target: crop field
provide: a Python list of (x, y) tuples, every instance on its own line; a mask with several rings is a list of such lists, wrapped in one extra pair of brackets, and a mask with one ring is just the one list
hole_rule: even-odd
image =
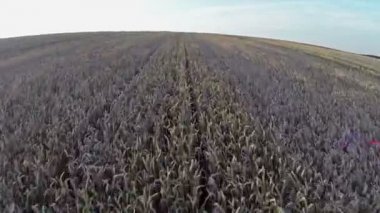
[(369, 141), (380, 141), (380, 59), (304, 44), (258, 38), (204, 34), (129, 32), (105, 32), (46, 35), (5, 39), (0, 39), (0, 212), (216, 212), (272, 212), (279, 213), (302, 212), (380, 212), (380, 146)]

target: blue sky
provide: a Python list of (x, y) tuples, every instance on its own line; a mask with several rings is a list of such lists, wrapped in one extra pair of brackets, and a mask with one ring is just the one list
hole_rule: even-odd
[(0, 37), (8, 37), (38, 34), (66, 32), (89, 31), (125, 31), (148, 30), (155, 31), (160, 30), (175, 31), (220, 33), (275, 38), (315, 44), (360, 53), (366, 53), (380, 55), (380, 0), (337, 0), (333, 1), (323, 0), (238, 0), (231, 1), (223, 0), (190, 0), (109, 0), (105, 1), (97, 0), (68, 0), (64, 1), (44, 0), (3, 0), (0, 4)]

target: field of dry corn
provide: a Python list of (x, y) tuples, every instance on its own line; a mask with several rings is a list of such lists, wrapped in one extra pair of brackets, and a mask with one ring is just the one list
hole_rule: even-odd
[[(304, 212), (380, 212), (380, 148), (367, 144), (371, 140), (380, 140), (380, 60), (372, 58), (309, 45), (265, 39), (217, 35), (169, 33), (120, 32), (116, 33), (81, 33), (0, 39), (0, 212), (221, 212), (270, 212), (281, 213)], [(352, 141), (349, 149), (342, 149), (336, 144), (349, 131), (356, 132), (361, 136)]]

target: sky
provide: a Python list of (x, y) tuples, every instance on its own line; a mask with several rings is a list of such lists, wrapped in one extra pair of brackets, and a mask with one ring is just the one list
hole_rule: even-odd
[(95, 31), (173, 31), (218, 33), (273, 38), (314, 44), (358, 53), (380, 55), (380, 0), (237, 0), (108, 0), (67, 0), (63, 1), (53, 0), (0, 0), (0, 38), (53, 33)]

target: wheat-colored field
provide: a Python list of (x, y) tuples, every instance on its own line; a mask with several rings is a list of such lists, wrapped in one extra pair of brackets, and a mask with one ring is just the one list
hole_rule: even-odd
[(368, 57), (310, 45), (267, 39), (205, 34), (129, 32), (109, 33), (104, 32), (48, 35), (5, 39), (0, 39), (0, 212), (209, 212), (380, 212), (380, 148), (367, 142), (380, 139), (380, 60)]

